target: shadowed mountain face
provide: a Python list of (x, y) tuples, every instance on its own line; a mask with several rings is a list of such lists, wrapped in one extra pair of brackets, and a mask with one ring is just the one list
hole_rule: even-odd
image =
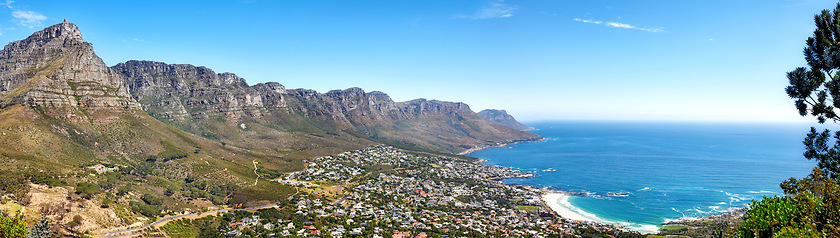
[(508, 114), (505, 110), (489, 109), (485, 109), (477, 113), (484, 118), (491, 121), (514, 129), (522, 131), (527, 130), (533, 130), (534, 128), (520, 123), (512, 116)]
[[(337, 137), (356, 141), (369, 139), (396, 142), (445, 152), (456, 153), (470, 148), (503, 143), (539, 139), (537, 135), (518, 131), (492, 123), (479, 116), (465, 104), (421, 99), (404, 102), (394, 102), (387, 94), (380, 92), (366, 92), (359, 88), (353, 88), (322, 93), (305, 89), (286, 89), (278, 83), (268, 83), (248, 86), (243, 79), (231, 73), (218, 74), (207, 68), (181, 64), (169, 64), (147, 61), (130, 61), (111, 67), (115, 71), (126, 76), (131, 93), (147, 112), (154, 116), (191, 132), (233, 143), (244, 142), (245, 147), (260, 147), (262, 143), (254, 142), (254, 138), (264, 138), (272, 135), (303, 136), (298, 132), (305, 132), (307, 136)], [(241, 128), (245, 125), (266, 129), (255, 131), (250, 138), (228, 128)]]

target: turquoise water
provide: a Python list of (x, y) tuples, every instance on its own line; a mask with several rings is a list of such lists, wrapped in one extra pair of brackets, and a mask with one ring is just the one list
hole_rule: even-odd
[[(531, 131), (545, 137), (545, 141), (519, 144), (473, 152), (471, 156), (488, 159), (486, 163), (537, 172), (541, 176), (527, 179), (508, 179), (503, 182), (549, 187), (570, 192), (586, 192), (590, 195), (569, 198), (570, 204), (603, 220), (627, 225), (632, 229), (644, 230), (671, 219), (705, 216), (747, 206), (752, 199), (759, 199), (763, 196), (782, 195), (778, 184), (791, 177), (800, 178), (807, 176), (816, 163), (803, 158), (802, 139), (810, 126), (802, 124), (718, 123), (585, 122), (545, 122), (530, 124), (539, 130)], [(628, 193), (626, 197), (609, 196), (610, 193)]]

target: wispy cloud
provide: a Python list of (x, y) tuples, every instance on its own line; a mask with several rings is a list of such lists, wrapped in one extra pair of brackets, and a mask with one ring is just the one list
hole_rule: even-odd
[(483, 7), (472, 14), (459, 14), (454, 17), (457, 19), (481, 19), (502, 18), (506, 18), (513, 17), (514, 11), (518, 9), (518, 7), (507, 4), (500, 0), (498, 1), (491, 1), (488, 6)]
[(29, 11), (18, 9), (12, 5), (15, 2), (11, 0), (7, 0), (3, 5), (12, 10), (12, 17), (15, 19), (11, 20), (21, 26), (32, 28), (38, 27), (43, 25), (43, 21), (47, 20), (47, 17), (39, 13), (33, 11)]
[(43, 21), (47, 19), (47, 17), (39, 13), (32, 11), (14, 10), (11, 15), (16, 18), (15, 22), (20, 25), (32, 28), (43, 25)]
[(624, 23), (616, 22), (605, 22), (596, 20), (586, 19), (575, 18), (572, 20), (576, 21), (586, 23), (601, 25), (618, 28), (631, 29), (644, 31), (651, 32), (663, 32), (664, 30), (660, 27), (655, 27), (651, 28), (647, 27), (640, 27)]
[(604, 22), (592, 20), (586, 20), (578, 18), (576, 18), (573, 20), (586, 23), (601, 24)]

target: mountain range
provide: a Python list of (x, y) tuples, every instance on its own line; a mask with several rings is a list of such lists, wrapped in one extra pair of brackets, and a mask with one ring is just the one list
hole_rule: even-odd
[[(420, 99), (396, 103), (386, 93), (352, 88), (323, 93), (306, 89), (286, 89), (282, 84), (271, 82), (251, 85), (233, 73), (217, 73), (207, 67), (134, 60), (108, 67), (94, 52), (92, 44), (84, 40), (78, 26), (65, 20), (5, 46), (0, 53), (0, 171), (11, 171), (58, 184), (99, 183), (103, 191), (127, 187), (134, 194), (162, 194), (173, 189), (189, 189), (193, 182), (203, 182), (207, 186), (219, 186), (219, 193), (198, 193), (214, 204), (239, 204), (261, 200), (276, 200), (292, 192), (287, 185), (253, 182), (305, 168), (304, 160), (376, 144), (385, 144), (425, 153), (453, 154), (490, 145), (538, 140), (540, 136), (492, 122), (474, 112), (465, 103)], [(113, 180), (92, 179), (85, 176), (93, 165), (113, 166), (121, 171)], [(164, 200), (183, 208), (200, 209), (208, 204), (162, 196)]]

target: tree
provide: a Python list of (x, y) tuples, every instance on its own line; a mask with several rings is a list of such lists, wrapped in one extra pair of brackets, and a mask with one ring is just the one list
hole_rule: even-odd
[[(785, 90), (788, 96), (795, 100), (795, 105), (801, 116), (811, 115), (816, 117), (817, 121), (822, 124), (829, 120), (840, 124), (840, 112), (837, 111), (840, 105), (840, 67), (840, 2), (833, 11), (825, 10), (814, 16), (816, 28), (813, 35), (806, 40), (806, 46), (803, 51), (808, 67), (799, 67), (786, 74), (790, 84)], [(831, 136), (831, 131), (827, 129), (820, 131), (813, 127), (804, 140), (806, 148), (805, 157), (810, 160), (816, 160), (820, 168), (827, 177), (837, 180), (840, 175), (840, 130)]]
[[(803, 142), (806, 150), (803, 157), (817, 161), (817, 166), (809, 176), (800, 180), (791, 178), (780, 185), (785, 193), (785, 197), (766, 197), (762, 200), (753, 202), (744, 217), (744, 222), (738, 229), (738, 237), (840, 237), (840, 187), (837, 180), (840, 175), (840, 130), (832, 135), (830, 130), (826, 129), (819, 131), (813, 126)], [(785, 90), (788, 96), (795, 100), (795, 105), (801, 116), (814, 115), (820, 124), (830, 120), (840, 125), (840, 116), (837, 111), (840, 106), (840, 2), (834, 10), (824, 10), (814, 17), (816, 28), (813, 35), (806, 40), (806, 46), (803, 52), (809, 67), (800, 67), (786, 74), (790, 84)]]
[(101, 187), (97, 184), (83, 182), (76, 184), (76, 194), (79, 194), (86, 199), (89, 199), (94, 195), (100, 191)]
[(30, 227), (29, 231), (29, 237), (32, 238), (44, 238), (51, 237), (52, 233), (51, 229), (51, 225), (49, 221), (44, 217), (37, 223)]
[(66, 225), (69, 227), (77, 227), (81, 225), (83, 221), (83, 219), (80, 215), (76, 215), (72, 218), (74, 219)]

